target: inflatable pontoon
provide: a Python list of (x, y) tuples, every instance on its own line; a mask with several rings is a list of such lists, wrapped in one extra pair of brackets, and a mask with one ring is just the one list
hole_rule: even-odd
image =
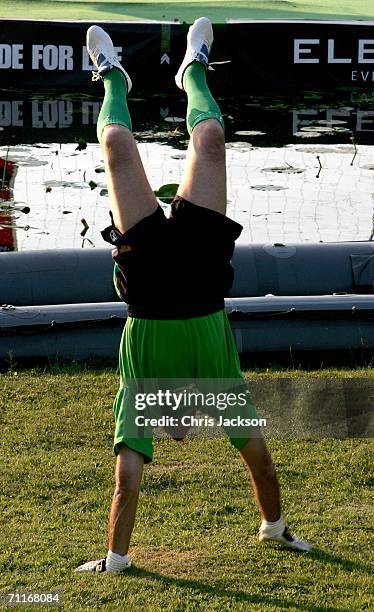
[[(237, 245), (234, 255), (235, 283), (225, 302), (239, 353), (257, 353), (301, 351), (374, 350), (374, 242), (348, 242), (343, 243), (293, 244), (261, 244)], [(126, 305), (118, 300), (112, 281), (113, 264), (110, 249), (70, 249), (64, 250), (8, 252), (0, 254), (0, 358), (56, 357), (80, 360), (98, 356), (113, 357), (117, 355), (121, 333), (127, 314)]]

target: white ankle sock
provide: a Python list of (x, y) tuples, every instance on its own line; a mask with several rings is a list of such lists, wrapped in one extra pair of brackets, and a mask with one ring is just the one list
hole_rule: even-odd
[(131, 566), (131, 561), (128, 555), (120, 555), (109, 550), (106, 559), (106, 571), (108, 572), (117, 573), (123, 571)]
[(264, 519), (262, 520), (261, 524), (260, 531), (264, 531), (269, 535), (281, 535), (283, 532), (285, 528), (286, 524), (282, 515), (281, 515), (279, 519), (277, 521), (273, 522), (268, 521)]

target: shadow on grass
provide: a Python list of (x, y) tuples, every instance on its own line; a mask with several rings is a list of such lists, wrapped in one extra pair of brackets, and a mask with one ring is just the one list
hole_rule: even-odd
[(321, 549), (313, 549), (309, 556), (311, 559), (325, 563), (329, 563), (337, 566), (341, 569), (348, 572), (358, 571), (372, 576), (372, 568), (368, 565), (359, 562), (344, 558), (338, 555), (325, 551)]
[[(229, 597), (239, 602), (247, 602), (251, 604), (262, 604), (276, 606), (282, 610), (295, 609), (305, 612), (336, 612), (336, 607), (307, 605), (305, 602), (298, 603), (295, 599), (289, 600), (282, 598), (258, 594), (251, 594), (244, 591), (230, 589), (223, 586), (213, 586), (200, 580), (169, 577), (158, 573), (132, 566), (130, 572), (132, 576), (140, 578), (146, 578), (161, 582), (166, 586), (192, 589), (200, 593), (204, 593), (216, 597)], [(340, 608), (340, 612), (350, 612), (348, 608)]]

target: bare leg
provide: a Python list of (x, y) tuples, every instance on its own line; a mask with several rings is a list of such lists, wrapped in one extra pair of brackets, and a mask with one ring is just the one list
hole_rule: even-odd
[[(136, 143), (131, 133), (126, 127), (116, 124), (111, 124), (104, 127), (101, 137), (101, 142), (104, 158), (108, 187), (110, 206), (115, 224), (121, 233), (124, 233), (144, 218), (152, 214), (159, 206), (148, 182), (140, 157)], [(117, 457), (116, 472), (116, 484), (111, 507), (108, 530), (108, 547), (111, 552), (120, 555), (126, 555), (128, 551), (132, 532), (134, 525), (140, 487), (143, 472), (144, 460), (142, 455), (124, 446)]]
[(158, 207), (157, 200), (148, 182), (136, 143), (130, 131), (122, 125), (112, 124), (105, 127), (102, 134), (101, 141), (104, 158), (108, 187), (110, 206), (116, 227), (123, 233), (135, 225), (143, 218), (152, 214)]
[(193, 203), (216, 211), (225, 214), (227, 205), (226, 180), (225, 142), (223, 129), (217, 119), (208, 119), (197, 124), (192, 132), (187, 153), (186, 165), (184, 175), (178, 190), (178, 195)]
[(257, 504), (259, 508), (262, 518), (273, 523), (280, 518), (281, 513), (280, 502), (280, 492), (275, 470), (270, 454), (262, 437), (250, 438), (244, 447), (240, 451), (249, 472)]
[(111, 551), (121, 555), (127, 554), (131, 536), (134, 525), (141, 481), (143, 472), (144, 460), (142, 455), (124, 446), (122, 446), (117, 458), (116, 471), (116, 484), (112, 502), (109, 523), (109, 545), (108, 547)]

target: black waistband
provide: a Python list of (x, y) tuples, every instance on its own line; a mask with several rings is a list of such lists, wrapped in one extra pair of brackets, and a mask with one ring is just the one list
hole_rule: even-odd
[(218, 299), (214, 301), (196, 304), (178, 304), (174, 303), (162, 304), (158, 303), (158, 304), (137, 305), (131, 304), (128, 305), (128, 316), (135, 318), (149, 319), (166, 320), (177, 320), (193, 318), (204, 316), (223, 310), (225, 306), (224, 299)]

